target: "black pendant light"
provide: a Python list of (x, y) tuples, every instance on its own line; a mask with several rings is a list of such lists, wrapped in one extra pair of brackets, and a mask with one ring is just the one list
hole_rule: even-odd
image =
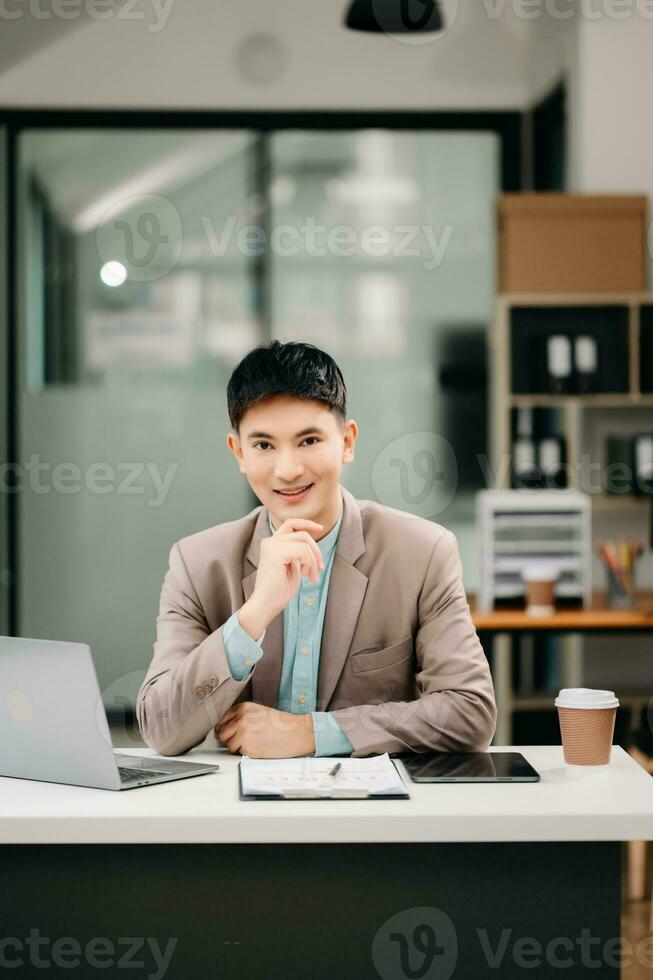
[(440, 31), (444, 25), (442, 10), (437, 0), (352, 0), (345, 19), (345, 25), (353, 30), (382, 33), (420, 33)]

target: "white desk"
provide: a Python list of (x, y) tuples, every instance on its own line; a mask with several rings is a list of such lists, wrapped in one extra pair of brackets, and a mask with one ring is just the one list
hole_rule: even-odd
[[(542, 777), (538, 784), (427, 785), (413, 783), (397, 762), (412, 799), (368, 801), (268, 801), (245, 802), (238, 800), (237, 759), (224, 750), (193, 749), (180, 759), (220, 764), (220, 773), (123, 792), (116, 792), (13, 779), (0, 778), (0, 844), (177, 843), (304, 843), (617, 841), (653, 838), (653, 780), (620, 747), (613, 747), (611, 766), (599, 771), (574, 771), (565, 766), (560, 746), (521, 746), (511, 750), (522, 752)], [(119, 750), (130, 754), (156, 756), (152, 750)], [(510, 751), (511, 747), (500, 747), (491, 751)]]
[[(204, 747), (183, 757), (220, 763), (222, 772), (122, 793), (0, 778), (0, 894), (12, 898), (0, 904), (1, 935), (22, 938), (36, 929), (42, 937), (72, 937), (82, 946), (100, 936), (120, 947), (120, 937), (156, 937), (162, 950), (173, 936), (177, 941), (165, 980), (210, 978), (278, 980), (363, 980), (407, 976), (400, 963), (400, 934), (415, 968), (425, 961), (413, 939), (432, 926), (438, 958), (425, 978), (501, 976), (501, 980), (523, 980), (525, 967), (513, 944), (525, 939), (546, 949), (558, 937), (567, 937), (574, 947), (543, 956), (535, 972), (539, 980), (560, 977), (560, 958), (571, 957), (573, 978), (619, 978), (619, 970), (603, 951), (620, 935), (620, 840), (653, 838), (653, 780), (617, 747), (609, 769), (582, 774), (565, 768), (560, 747), (518, 747), (543, 777), (539, 784), (487, 785), (417, 785), (405, 777), (411, 800), (239, 802), (235, 757)], [(497, 949), (507, 929), (510, 937), (499, 969), (489, 968), (487, 948)], [(157, 975), (146, 946), (136, 956), (144, 965), (129, 974), (136, 978)], [(24, 950), (20, 976), (42, 978), (44, 969), (30, 962)], [(601, 943), (582, 953), (581, 938), (587, 932)], [(69, 977), (70, 968), (47, 975)]]

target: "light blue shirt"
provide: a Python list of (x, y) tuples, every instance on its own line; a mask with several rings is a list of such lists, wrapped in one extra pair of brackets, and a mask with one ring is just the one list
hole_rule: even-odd
[[(315, 584), (307, 576), (302, 576), (299, 589), (284, 609), (284, 648), (278, 705), (279, 710), (300, 714), (312, 713), (314, 728), (316, 756), (349, 755), (353, 750), (353, 746), (330, 712), (316, 712), (319, 659), (328, 588), (337, 540), (343, 517), (342, 506), (340, 517), (329, 533), (316, 542), (322, 554), (325, 568), (318, 572), (318, 580)], [(260, 644), (266, 631), (256, 641), (240, 626), (237, 610), (225, 624), (223, 630), (223, 641), (232, 676), (239, 681), (245, 680), (263, 654)], [(270, 530), (274, 535), (275, 531), (268, 513)]]

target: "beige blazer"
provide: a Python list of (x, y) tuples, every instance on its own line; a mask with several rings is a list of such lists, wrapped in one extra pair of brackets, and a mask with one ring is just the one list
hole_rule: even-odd
[[(320, 651), (317, 710), (330, 710), (360, 756), (383, 752), (485, 750), (495, 732), (496, 708), (489, 666), (472, 622), (464, 590), (458, 546), (454, 535), (441, 525), (369, 500), (358, 500), (341, 485), (344, 512), (333, 561)], [(268, 626), (262, 643), (263, 655), (246, 682), (232, 679), (223, 642), (223, 625), (254, 590), (261, 539), (270, 535), (267, 509), (261, 505), (242, 518), (190, 535), (173, 545), (161, 593), (153, 657), (137, 698), (137, 718), (146, 743), (163, 755), (178, 755), (203, 741), (233, 702), (251, 700), (273, 707), (277, 704), (283, 657), (283, 610)]]

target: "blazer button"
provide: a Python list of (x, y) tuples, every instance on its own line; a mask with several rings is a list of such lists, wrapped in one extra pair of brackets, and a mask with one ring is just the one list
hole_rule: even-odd
[(203, 687), (199, 687), (197, 688), (196, 689), (196, 695), (201, 698), (205, 696), (205, 692)]
[(217, 686), (218, 682), (217, 678), (215, 677), (211, 677), (210, 679), (210, 683), (213, 688)]

